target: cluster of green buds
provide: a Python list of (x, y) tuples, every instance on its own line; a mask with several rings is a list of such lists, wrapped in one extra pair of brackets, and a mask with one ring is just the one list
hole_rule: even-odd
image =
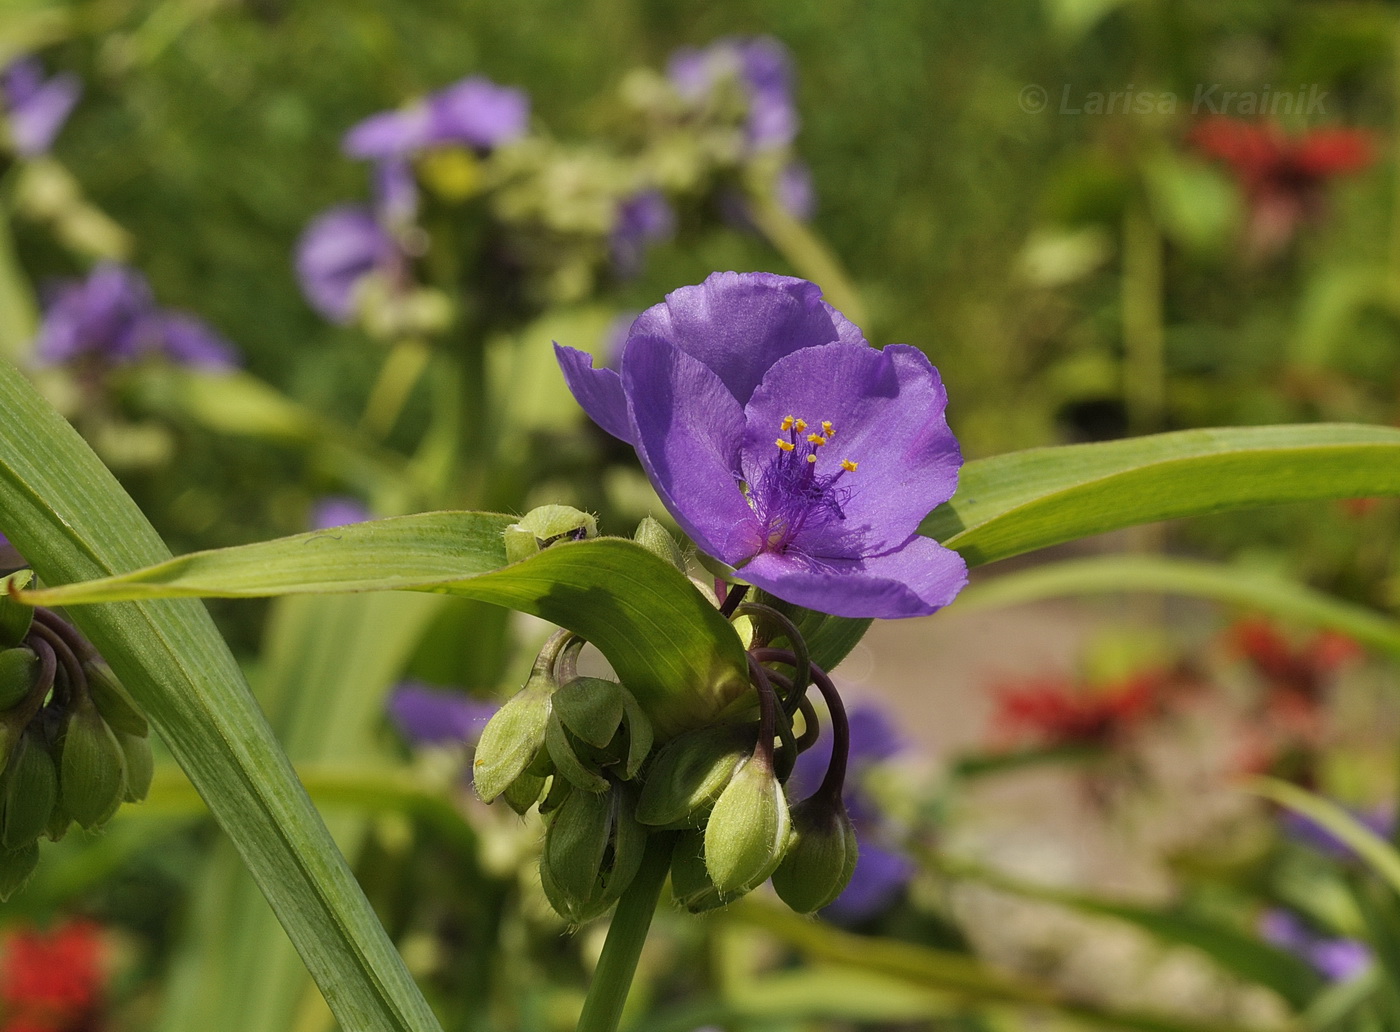
[(23, 606), (8, 598), (8, 585), (25, 586), (31, 575), (26, 569), (0, 581), (0, 783), (0, 901), (8, 898), (32, 873), (38, 861), (38, 839), (60, 840), (74, 823), (90, 831), (105, 825), (122, 803), (144, 799), (154, 772), (147, 719), (97, 652), (74, 627), (50, 610)]
[[(500, 709), (484, 729), (473, 760), (476, 792), (487, 802), (501, 797), (522, 816), (537, 805), (546, 825), (540, 877), (548, 900), (560, 915), (577, 924), (603, 914), (618, 900), (638, 871), (650, 835), (668, 835), (672, 845), (671, 884), (675, 901), (694, 913), (726, 905), (768, 881), (791, 908), (809, 914), (831, 903), (848, 884), (857, 856), (856, 836), (842, 800), (849, 738), (844, 709), (830, 677), (810, 660), (800, 632), (789, 618), (769, 605), (742, 602), (742, 589), (731, 589), (723, 613), (744, 625), (754, 702), (743, 717), (685, 731), (659, 744), (645, 710), (621, 682), (577, 673), (582, 638), (562, 630), (546, 642), (524, 687)], [(548, 506), (527, 515), (505, 532), (512, 558), (521, 558), (555, 542), (596, 536), (593, 518), (563, 506)], [(818, 791), (792, 806), (785, 785), (800, 752), (818, 740), (818, 716), (806, 693), (814, 685), (824, 698), (833, 728), (833, 756)], [(634, 540), (683, 570), (683, 552), (660, 524), (648, 518)]]

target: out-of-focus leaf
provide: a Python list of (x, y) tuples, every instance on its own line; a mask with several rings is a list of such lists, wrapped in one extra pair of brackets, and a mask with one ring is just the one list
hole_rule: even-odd
[(954, 603), (963, 611), (1008, 606), (1068, 595), (1120, 592), (1157, 592), (1195, 596), (1254, 609), (1276, 616), (1342, 632), (1359, 642), (1400, 657), (1400, 624), (1377, 612), (1332, 597), (1275, 574), (1242, 566), (1156, 556), (1137, 555), (1098, 557), (1065, 561), (1016, 572), (982, 582), (965, 590)]
[(1298, 813), (1320, 826), (1351, 849), (1396, 892), (1400, 894), (1400, 851), (1372, 831), (1336, 803), (1284, 781), (1264, 777), (1251, 779), (1245, 786), (1250, 791)]
[(963, 468), (957, 493), (924, 521), (919, 531), (960, 552), (974, 566), (1082, 537), (1140, 523), (1307, 500), (1400, 494), (1400, 429), (1347, 424), (1308, 425), (1189, 430), (1103, 443), (1032, 449), (971, 462)]

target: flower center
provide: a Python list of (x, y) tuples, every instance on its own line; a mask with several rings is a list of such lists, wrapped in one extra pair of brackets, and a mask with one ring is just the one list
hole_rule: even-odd
[(845, 518), (841, 503), (845, 496), (845, 488), (836, 486), (846, 474), (856, 472), (858, 463), (847, 458), (834, 461), (828, 448), (837, 431), (830, 420), (810, 424), (804, 419), (789, 415), (781, 421), (775, 445), (777, 453), (763, 473), (758, 483), (750, 486), (748, 498), (763, 528), (763, 552), (785, 552), (804, 531), (809, 532)]

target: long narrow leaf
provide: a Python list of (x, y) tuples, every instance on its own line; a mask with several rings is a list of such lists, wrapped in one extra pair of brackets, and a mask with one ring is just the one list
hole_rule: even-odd
[(1136, 524), (1230, 510), (1309, 500), (1400, 494), (1400, 429), (1346, 424), (1188, 430), (1105, 443), (1032, 449), (967, 463), (955, 496), (925, 519), (920, 531), (959, 551), (971, 565), (979, 565), (1073, 539)]
[[(368, 904), (249, 693), (237, 665), (204, 608), (195, 601), (132, 602), (73, 610), (73, 617), (132, 691), (235, 845), (344, 1028), (421, 1032), (439, 1027)], [(153, 528), (84, 442), (8, 363), (0, 368), (0, 527), (49, 583), (90, 580), (163, 560), (169, 555)]]

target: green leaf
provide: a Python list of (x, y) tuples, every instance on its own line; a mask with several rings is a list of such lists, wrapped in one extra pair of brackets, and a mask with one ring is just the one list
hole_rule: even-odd
[(706, 721), (747, 688), (747, 668), (742, 646), (731, 626), (680, 571), (632, 541), (616, 538), (557, 543), (525, 560), (506, 566), (502, 531), (515, 519), (507, 515), (460, 512), (441, 512), (389, 518), (234, 548), (195, 553), (125, 575), (23, 594), (33, 604), (66, 605), (124, 599), (190, 596), (247, 597), (300, 593), (408, 589), (441, 592), (473, 598), (536, 615), (581, 634), (601, 651), (652, 719), (661, 738)]
[[(138, 701), (243, 858), (343, 1027), (422, 1032), (440, 1027), (378, 921), (251, 696), (234, 659), (204, 608), (195, 601), (136, 601), (74, 610), (72, 616)], [(93, 579), (166, 559), (168, 552), (141, 512), (73, 430), (7, 362), (0, 367), (0, 526), (48, 584)]]
[(1351, 849), (1396, 892), (1400, 894), (1400, 851), (1373, 832), (1336, 803), (1284, 781), (1263, 777), (1251, 779), (1245, 786), (1248, 790), (1300, 814), (1325, 829)]
[(1032, 449), (965, 464), (955, 496), (925, 519), (919, 531), (958, 551), (974, 566), (1082, 537), (1136, 524), (1230, 510), (1309, 500), (1400, 495), (1400, 429), (1346, 424), (1309, 425), (1190, 430), (1104, 443)]
[(1377, 612), (1332, 597), (1281, 576), (1243, 566), (1155, 556), (1109, 556), (1058, 562), (994, 578), (966, 589), (955, 603), (960, 612), (1013, 605), (1066, 595), (1137, 591), (1190, 595), (1251, 608), (1277, 616), (1339, 631), (1366, 645), (1400, 657), (1400, 624)]

